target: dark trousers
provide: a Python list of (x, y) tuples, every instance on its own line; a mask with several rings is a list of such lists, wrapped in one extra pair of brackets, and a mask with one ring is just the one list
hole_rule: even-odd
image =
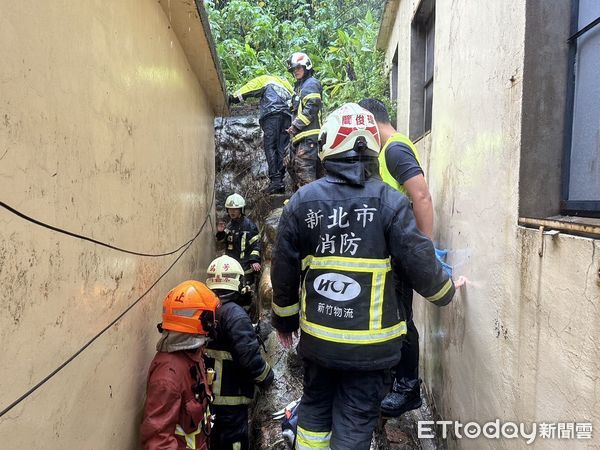
[(391, 383), (391, 370), (363, 371), (341, 370), (328, 369), (306, 359), (303, 384), (304, 388), (303, 395), (299, 406), (297, 443), (306, 447), (329, 448), (333, 450), (368, 450), (379, 415), (380, 403), (389, 390)]
[(288, 168), (289, 173), (294, 185), (294, 190), (316, 180), (318, 176), (320, 162), (318, 158), (318, 150), (317, 141), (307, 138), (291, 146), (290, 160)]
[(419, 368), (419, 334), (413, 320), (412, 301), (412, 295), (403, 302), (407, 320), (407, 333), (401, 349), (401, 360), (398, 365), (394, 367), (395, 379), (405, 381), (401, 384), (418, 388)]
[(261, 127), (263, 131), (263, 144), (269, 172), (268, 175), (272, 183), (278, 183), (282, 182), (285, 172), (283, 160), (287, 151), (289, 143), (289, 135), (286, 130), (290, 127), (291, 121), (290, 116), (284, 113), (274, 113), (264, 117), (261, 121)]
[(249, 450), (248, 416), (248, 405), (224, 406), (213, 405), (211, 408), (212, 413), (215, 414), (215, 422), (211, 432), (211, 450)]

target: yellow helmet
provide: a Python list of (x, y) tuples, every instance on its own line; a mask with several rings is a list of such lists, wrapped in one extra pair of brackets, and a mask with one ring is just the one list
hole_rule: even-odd
[(231, 257), (224, 255), (217, 258), (210, 263), (207, 272), (207, 276), (206, 285), (211, 289), (220, 289), (240, 292), (242, 286), (244, 271), (241, 265), (238, 261)]

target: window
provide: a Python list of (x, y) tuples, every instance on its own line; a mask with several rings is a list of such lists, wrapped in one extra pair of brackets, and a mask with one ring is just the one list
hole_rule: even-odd
[(561, 210), (565, 214), (596, 216), (600, 215), (600, 85), (599, 81), (600, 65), (600, 2), (596, 0), (580, 0), (574, 2), (571, 30), (573, 34), (568, 41), (570, 46), (569, 83), (565, 140), (565, 152), (563, 164), (563, 178)]
[(397, 101), (398, 97), (398, 46), (396, 46), (396, 50), (394, 56), (392, 60), (392, 65), (390, 73), (390, 100), (393, 102)]
[(413, 19), (412, 26), (411, 55), (411, 101), (410, 124), (410, 139), (416, 140), (431, 130), (432, 117), (434, 71), (435, 14), (435, 5), (434, 0), (422, 0)]

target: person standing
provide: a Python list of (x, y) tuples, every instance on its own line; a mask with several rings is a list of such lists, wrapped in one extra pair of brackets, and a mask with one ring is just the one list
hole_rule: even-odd
[(285, 189), (283, 181), (285, 170), (283, 160), (289, 145), (289, 135), (287, 131), (291, 122), (291, 102), (293, 89), (289, 82), (284, 78), (268, 75), (262, 75), (251, 80), (229, 96), (229, 103), (239, 103), (250, 97), (260, 97), (259, 123), (263, 133), (263, 145), (268, 167), (269, 185), (265, 191), (270, 194), (283, 193)]
[(380, 403), (392, 383), (391, 370), (399, 361), (402, 342), (406, 329), (404, 311), (395, 294), (395, 285), (410, 285), (432, 303), (439, 306), (449, 304), (455, 292), (455, 285), (436, 259), (432, 242), (418, 230), (408, 199), (379, 179), (377, 158), (380, 150), (380, 138), (373, 114), (351, 102), (331, 113), (320, 132), (319, 154), (327, 173), (325, 177), (299, 189), (284, 208), (273, 253), (271, 275), (273, 287), (272, 322), (282, 346), (289, 348), (292, 344), (292, 333), (301, 328), (298, 352), (304, 361), (304, 392), (299, 406), (296, 448), (321, 448), (367, 450), (379, 415)]
[[(217, 232), (215, 236), (217, 243), (225, 246), (225, 254), (233, 258), (239, 262), (244, 270), (246, 284), (253, 287), (256, 280), (256, 273), (260, 272), (261, 268), (261, 244), (259, 231), (255, 223), (245, 215), (246, 200), (240, 195), (235, 193), (227, 197), (225, 207), (230, 220), (227, 224), (220, 222), (217, 225)], [(243, 296), (244, 306), (248, 307), (252, 302), (252, 289), (249, 289)]]
[(170, 291), (163, 302), (162, 322), (158, 327), (162, 335), (156, 347), (158, 351), (151, 363), (148, 374), (146, 399), (140, 433), (141, 449), (146, 450), (171, 449), (186, 449), (209, 450), (210, 414), (209, 404), (212, 394), (203, 358), (204, 349), (209, 337), (214, 332), (216, 312), (220, 305), (218, 297), (201, 282), (191, 280), (182, 283)]
[(207, 366), (214, 369), (216, 377), (213, 387), (214, 399), (212, 409), (215, 414), (215, 421), (211, 437), (213, 448), (221, 450), (249, 450), (248, 415), (248, 406), (254, 397), (255, 385), (264, 390), (273, 382), (274, 376), (273, 371), (261, 354), (258, 339), (250, 319), (240, 304), (241, 292), (245, 288), (243, 268), (235, 259), (224, 255), (212, 261), (207, 270), (207, 286), (217, 294), (222, 305), (217, 312), (217, 323), (216, 338), (209, 343), (206, 350)]
[[(392, 126), (386, 106), (378, 99), (368, 98), (360, 101), (358, 104), (373, 114), (384, 144), (378, 157), (380, 175), (383, 181), (396, 190), (406, 195), (411, 200), (417, 226), (422, 233), (431, 239), (433, 228), (433, 209), (432, 200), (416, 148), (408, 137), (400, 133)], [(384, 416), (397, 417), (410, 410), (419, 408), (422, 404), (420, 392), (419, 369), (419, 334), (413, 320), (413, 297), (412, 288), (398, 290), (398, 296), (402, 299), (407, 317), (407, 336), (402, 348), (401, 362), (395, 367), (394, 383), (391, 391), (381, 403), (381, 410)]]
[(321, 124), (322, 92), (321, 84), (314, 76), (313, 64), (307, 54), (300, 52), (295, 52), (287, 61), (288, 71), (293, 74), (296, 81), (294, 85), (294, 95), (292, 99), (292, 112), (293, 116), (291, 126), (287, 129), (292, 141), (289, 157), (288, 170), (294, 184), (294, 190), (315, 180), (317, 176), (319, 165), (317, 154), (317, 141)]

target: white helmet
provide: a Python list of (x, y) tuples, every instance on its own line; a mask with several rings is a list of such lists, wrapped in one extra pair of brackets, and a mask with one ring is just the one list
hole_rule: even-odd
[(288, 72), (293, 72), (294, 69), (299, 66), (304, 66), (305, 70), (310, 70), (313, 68), (312, 63), (310, 59), (306, 53), (300, 52), (295, 52), (287, 61)]
[(225, 208), (238, 208), (243, 209), (246, 205), (245, 199), (240, 195), (236, 193), (233, 194), (227, 197), (225, 204)]
[(242, 266), (238, 261), (231, 257), (224, 255), (217, 258), (210, 263), (207, 272), (207, 276), (206, 285), (211, 289), (220, 289), (240, 292), (242, 285), (244, 273)]
[[(365, 109), (354, 103), (347, 103), (334, 111), (328, 116), (321, 128), (319, 136), (319, 157), (323, 160), (326, 158), (338, 155), (341, 157), (349, 157), (358, 155), (360, 153), (356, 152), (349, 153), (353, 150), (361, 150), (356, 148), (357, 141), (364, 142), (363, 152), (368, 149), (372, 154), (370, 155), (376, 157), (380, 151), (381, 144), (379, 131), (372, 113)], [(348, 153), (344, 155), (340, 154)]]

